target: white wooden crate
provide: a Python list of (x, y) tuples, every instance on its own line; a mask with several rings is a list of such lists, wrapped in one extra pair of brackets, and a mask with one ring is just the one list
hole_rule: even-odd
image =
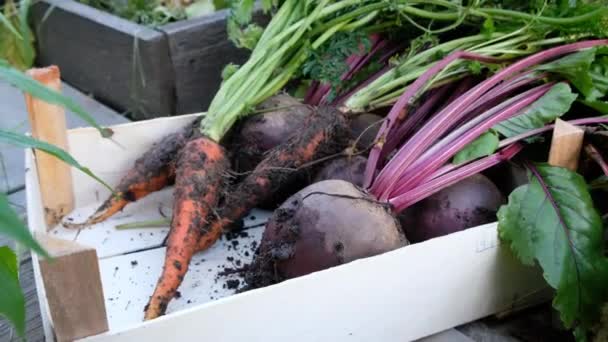
[[(173, 189), (168, 188), (130, 205), (122, 212), (106, 222), (85, 229), (77, 233), (58, 226), (47, 232), (52, 236), (93, 246), (97, 252), (110, 331), (83, 339), (89, 341), (163, 341), (167, 340), (258, 341), (412, 341), (496, 313), (546, 299), (547, 289), (538, 269), (522, 266), (498, 239), (495, 223), (434, 239), (257, 290), (234, 295), (237, 275), (221, 275), (221, 271), (250, 261), (263, 231), (268, 212), (254, 210), (245, 221), (244, 233), (230, 241), (225, 237), (210, 249), (195, 255), (189, 271), (180, 289), (181, 297), (172, 301), (165, 316), (152, 321), (142, 322), (143, 308), (152, 292), (162, 268), (164, 248), (160, 246), (167, 232), (167, 227), (116, 231), (113, 226), (122, 223), (160, 218), (159, 207), (170, 213)], [(97, 131), (91, 128), (77, 129), (68, 132), (70, 151), (78, 161), (112, 184), (116, 184), (132, 164), (154, 141), (185, 126), (193, 119), (188, 115), (113, 126), (113, 141), (101, 138)], [(69, 216), (80, 222), (94, 211), (110, 193), (79, 170), (72, 170), (77, 208)], [(26, 154), (26, 181), (29, 225), (33, 232), (46, 232), (33, 152), (28, 150)], [(36, 254), (32, 258), (47, 340), (53, 340), (53, 327)]]

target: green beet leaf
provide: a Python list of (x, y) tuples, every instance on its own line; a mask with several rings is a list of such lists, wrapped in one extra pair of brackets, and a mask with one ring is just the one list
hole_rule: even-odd
[(498, 148), (499, 142), (498, 136), (491, 130), (484, 133), (475, 140), (469, 144), (463, 149), (456, 154), (453, 159), (453, 164), (459, 164), (482, 157), (487, 156), (493, 153)]
[(594, 100), (595, 101), (581, 100), (580, 102), (604, 115), (608, 114), (608, 101)]
[(511, 249), (523, 264), (532, 265), (536, 260), (543, 269), (543, 276), (550, 286), (557, 291), (552, 305), (560, 312), (561, 319), (567, 327), (575, 328), (577, 336), (581, 337), (581, 331), (586, 331), (598, 320), (601, 306), (608, 298), (608, 261), (603, 254), (603, 227), (601, 218), (594, 206), (585, 181), (582, 176), (563, 168), (540, 164), (535, 166), (530, 164), (529, 183), (518, 188), (509, 195), (508, 204), (501, 207), (498, 213), (498, 226), (500, 237), (510, 243)]
[(252, 17), (252, 13), (255, 5), (255, 0), (240, 0), (242, 1), (233, 2), (232, 9), (232, 16), (238, 24), (243, 25), (247, 24), (251, 21)]
[[(577, 97), (572, 91), (569, 85), (565, 83), (557, 83), (544, 95), (528, 107), (520, 114), (510, 119), (501, 122), (469, 144), (456, 154), (453, 160), (454, 164), (459, 164), (485, 156), (489, 155), (495, 152), (499, 145), (499, 139), (492, 131), (493, 129), (505, 137), (511, 137), (528, 131), (534, 129), (542, 127), (560, 117), (568, 111)], [(526, 141), (533, 141), (534, 138), (530, 138)]]
[(506, 137), (511, 137), (528, 131), (534, 129), (542, 127), (560, 117), (568, 111), (577, 97), (572, 91), (569, 85), (565, 83), (557, 83), (544, 95), (531, 105), (525, 109), (523, 113), (500, 123), (493, 128)]
[(13, 251), (7, 246), (4, 246), (0, 248), (0, 316), (6, 317), (14, 326), (19, 336), (23, 336), (25, 332), (25, 300), (19, 283), (18, 274), (18, 268), (17, 257)]
[(570, 81), (584, 96), (587, 101), (595, 101), (605, 96), (608, 92), (608, 57), (605, 55), (608, 54), (608, 49), (601, 47), (587, 49), (571, 54), (561, 58), (553, 62), (542, 65), (537, 69), (541, 71), (547, 71), (561, 76)]

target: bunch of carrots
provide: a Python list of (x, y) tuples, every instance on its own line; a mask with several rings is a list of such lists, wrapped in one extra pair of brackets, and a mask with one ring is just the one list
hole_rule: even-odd
[[(251, 22), (253, 1), (240, 1), (234, 6), (228, 27), (232, 41), (253, 46), (249, 59), (241, 66), (227, 65), (222, 84), (208, 110), (191, 125), (162, 139), (138, 159), (116, 188), (115, 193), (86, 222), (70, 226), (91, 225), (106, 220), (130, 203), (175, 183), (173, 212), (163, 272), (145, 310), (145, 320), (162, 316), (185, 276), (193, 254), (209, 247), (252, 209), (286, 190), (297, 191), (291, 187), (303, 169), (316, 167), (335, 156), (369, 153), (363, 185), (383, 200), (391, 198), (405, 179), (437, 176), (422, 163), (407, 159), (408, 150), (416, 148), (412, 158), (421, 157), (424, 163), (430, 160), (424, 150), (430, 146), (408, 141), (416, 132), (451, 89), (452, 100), (469, 89), (475, 77), (496, 72), (522, 58), (554, 46), (608, 35), (608, 14), (605, 7), (590, 4), (565, 8), (551, 2), (541, 9), (525, 3), (507, 9), (496, 1), (471, 1), (467, 6), (460, 1), (308, 0), (262, 1), (265, 9), (273, 12), (272, 19), (264, 29)], [(285, 89), (305, 89), (304, 102), (311, 111), (293, 134), (265, 154), (258, 165), (235, 183), (228, 179), (231, 163), (230, 145), (223, 140), (236, 124), (254, 117), (256, 107)], [(377, 132), (371, 146), (355, 147), (361, 131), (354, 137), (349, 126), (356, 114), (373, 111), (382, 118), (365, 129)], [(401, 210), (431, 194), (427, 192), (400, 197), (395, 203)], [(434, 129), (448, 147), (450, 136), (438, 117), (430, 128)], [(543, 77), (527, 78), (506, 84), (504, 93)], [(472, 112), (457, 119), (462, 123), (473, 119)], [(545, 94), (549, 88), (542, 88), (534, 100)], [(594, 45), (608, 45), (608, 41), (595, 41)], [(498, 104), (487, 99), (489, 108)], [(436, 162), (439, 168), (447, 159)], [(465, 139), (460, 148), (473, 139)], [(476, 100), (473, 93), (467, 101)]]

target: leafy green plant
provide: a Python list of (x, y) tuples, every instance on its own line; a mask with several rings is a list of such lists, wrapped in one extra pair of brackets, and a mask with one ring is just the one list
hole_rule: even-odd
[[(25, 303), (23, 294), (19, 283), (18, 270), (18, 256), (7, 246), (1, 246), (0, 251), (0, 314), (12, 322), (19, 336), (24, 336), (25, 330)], [(48, 257), (48, 253), (37, 243), (25, 225), (11, 208), (7, 197), (4, 193), (0, 193), (0, 234), (5, 235), (25, 247), (34, 251), (44, 257)]]
[(0, 11), (0, 59), (6, 60), (17, 69), (24, 70), (32, 66), (35, 58), (34, 38), (32, 33), (28, 24), (28, 14), (31, 3), (31, 0), (25, 0), (21, 1), (17, 4), (14, 0), (7, 0), (2, 11)]
[(587, 185), (583, 177), (569, 170), (544, 164), (534, 165), (529, 163), (529, 183), (514, 190), (509, 197), (508, 204), (502, 207), (498, 213), (499, 230), (501, 238), (509, 242), (512, 250), (524, 264), (532, 265), (536, 260), (543, 269), (543, 275), (548, 284), (557, 291), (552, 305), (558, 310), (566, 327), (575, 329), (575, 335), (580, 342), (586, 340), (586, 334), (597, 322), (602, 306), (608, 299), (608, 260), (604, 255), (603, 225), (600, 215), (594, 207)]
[(228, 6), (227, 1), (215, 0), (197, 0), (190, 3), (178, 0), (165, 1), (157, 0), (128, 0), (124, 1), (116, 0), (78, 0), (82, 3), (143, 25), (154, 27), (177, 21), (205, 15)]

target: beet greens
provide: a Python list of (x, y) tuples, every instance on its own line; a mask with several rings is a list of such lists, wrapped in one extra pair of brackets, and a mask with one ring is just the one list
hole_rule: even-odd
[[(524, 148), (524, 143), (534, 143), (534, 136), (552, 129), (551, 122), (567, 113), (577, 99), (605, 101), (608, 91), (601, 73), (608, 64), (605, 54), (608, 40), (582, 41), (550, 48), (510, 64), (467, 90), (433, 113), (425, 113), (426, 123), (401, 144), (386, 144), (382, 142), (398, 140), (402, 128), (420, 120), (418, 110), (428, 107), (433, 95), (417, 103), (417, 95), (433, 78), (456, 60), (469, 59), (487, 63), (496, 62), (492, 58), (459, 51), (452, 53), (430, 68), (408, 87), (392, 108), (378, 134), (375, 147), (368, 160), (366, 178), (371, 193), (382, 202), (389, 202), (394, 212), (399, 213), (447, 188), (502, 162), (509, 160)], [(509, 203), (501, 208), (498, 215), (500, 236), (511, 243), (511, 247), (522, 261), (528, 264), (538, 261), (548, 282), (557, 292), (554, 303), (567, 327), (574, 328), (577, 339), (583, 340), (597, 321), (602, 304), (608, 300), (608, 293), (603, 285), (608, 278), (608, 259), (604, 257), (603, 225), (583, 177), (563, 168), (526, 163), (530, 172), (529, 183), (519, 187), (509, 197)], [(571, 120), (571, 124), (582, 125), (606, 123), (608, 118), (600, 116)]]

